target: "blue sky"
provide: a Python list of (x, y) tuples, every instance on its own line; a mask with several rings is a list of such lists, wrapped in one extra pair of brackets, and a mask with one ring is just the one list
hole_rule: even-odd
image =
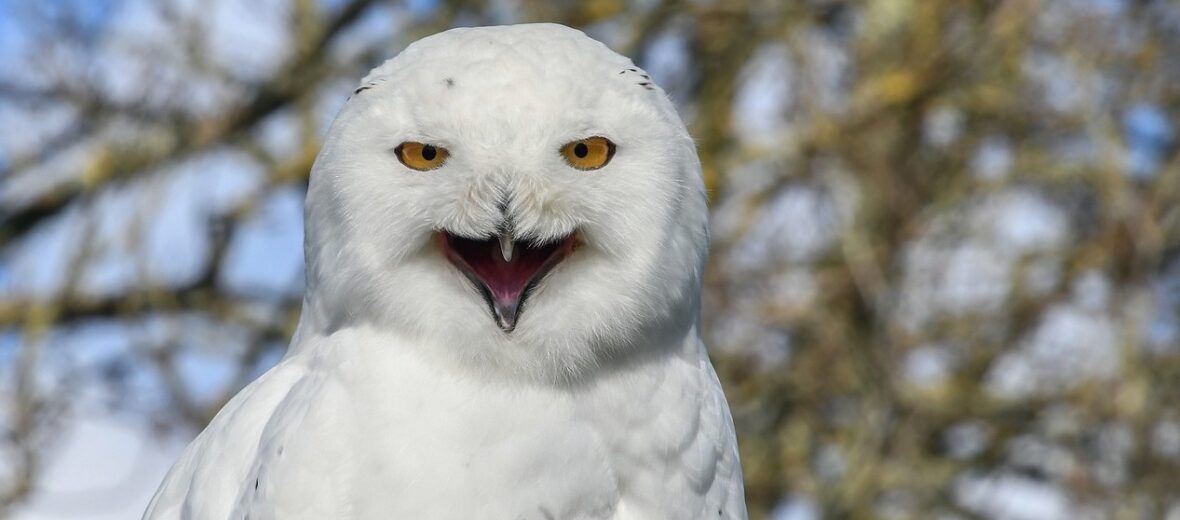
[[(229, 251), (229, 262), (220, 282), (238, 292), (280, 295), (300, 291), (302, 274), (302, 191), (294, 186), (260, 194), (262, 169), (254, 160), (234, 152), (216, 150), (185, 161), (153, 181), (121, 188), (99, 198), (96, 209), (87, 219), (75, 214), (45, 226), (0, 261), (0, 294), (45, 296), (58, 287), (69, 251), (90, 224), (99, 239), (115, 243), (125, 240), (129, 221), (135, 219), (142, 199), (152, 199), (154, 208), (145, 215), (145, 255), (137, 259), (114, 248), (101, 256), (82, 284), (91, 292), (116, 291), (141, 282), (178, 283), (198, 271), (208, 246), (205, 236), (207, 218), (245, 199), (256, 199), (259, 207), (244, 224)], [(83, 518), (87, 510), (100, 513), (92, 518), (127, 518), (127, 511), (138, 511), (192, 431), (160, 439), (148, 433), (146, 420), (131, 414), (110, 415), (98, 411), (107, 391), (96, 379), (71, 390), (79, 396), (75, 419), (43, 483), (48, 488), (18, 518)], [(135, 339), (156, 334), (164, 320), (152, 316), (140, 322), (92, 324), (54, 335), (46, 370), (48, 380), (79, 370), (90, 371), (138, 355), (131, 349)], [(213, 50), (235, 72), (247, 78), (279, 60), (287, 49), (279, 25), (249, 15), (278, 0), (259, 3), (227, 2), (215, 13)], [(739, 91), (737, 119), (746, 135), (779, 137), (789, 129), (780, 118), (790, 89), (791, 67), (781, 62), (782, 50), (765, 49), (758, 65), (747, 72), (753, 80)], [(1124, 113), (1113, 114), (1128, 145), (1126, 174), (1142, 179), (1153, 176), (1177, 137), (1166, 113), (1146, 99), (1132, 104)], [(57, 0), (52, 8), (75, 11), (96, 42), (106, 29), (118, 33), (122, 41), (161, 36), (159, 27), (144, 18), (144, 0)], [(209, 399), (230, 382), (232, 358), (225, 355), (243, 340), (227, 329), (205, 348), (187, 349), (179, 360), (182, 377), (199, 399)], [(0, 0), (0, 77), (22, 80), (21, 67), (14, 65), (32, 40), (16, 17), (25, 6), (16, 0)], [(24, 130), (0, 136), (0, 166), (22, 140), (58, 123), (43, 114), (0, 105), (0, 126)], [(685, 40), (670, 32), (645, 53), (650, 72), (661, 82), (674, 84)], [(278, 114), (263, 129), (262, 141), (279, 155), (297, 145), (290, 114)], [(396, 25), (395, 14), (385, 10), (372, 12), (357, 37), (366, 42)], [(150, 413), (163, 393), (148, 369), (132, 380), (139, 391), (143, 409)], [(130, 60), (110, 58), (100, 74), (116, 92), (136, 65)], [(0, 333), (0, 375), (11, 369), (20, 338), (18, 332)], [(129, 478), (111, 488), (105, 466), (139, 458), (150, 461), (125, 471)], [(347, 94), (352, 77), (323, 99), (324, 125)], [(788, 518), (813, 518), (815, 506), (804, 496), (783, 507)], [(106, 511), (75, 507), (79, 496), (107, 500), (112, 493), (125, 495)], [(412, 0), (410, 18), (424, 16), (437, 6), (435, 0)], [(179, 320), (179, 328), (191, 326), (190, 342), (207, 341), (199, 321)], [(1121, 0), (1087, 0), (1094, 8), (1116, 12), (1124, 7)], [(1175, 321), (1162, 321), (1154, 327), (1176, 336)], [(195, 100), (214, 96), (213, 89), (194, 88)], [(1061, 76), (1060, 89), (1077, 89), (1071, 77)], [(343, 0), (323, 0), (320, 4), (331, 10)], [(269, 355), (263, 365), (278, 360)], [(1026, 222), (1021, 230), (1035, 229)]]

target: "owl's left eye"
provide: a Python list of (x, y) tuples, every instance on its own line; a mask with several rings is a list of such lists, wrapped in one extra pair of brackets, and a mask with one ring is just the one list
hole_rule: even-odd
[(570, 166), (580, 170), (595, 170), (603, 167), (610, 161), (615, 152), (615, 144), (605, 137), (595, 136), (567, 143), (560, 150), (562, 156)]
[(400, 162), (412, 169), (422, 171), (431, 170), (442, 166), (450, 153), (444, 148), (418, 142), (404, 142), (396, 147), (394, 151)]

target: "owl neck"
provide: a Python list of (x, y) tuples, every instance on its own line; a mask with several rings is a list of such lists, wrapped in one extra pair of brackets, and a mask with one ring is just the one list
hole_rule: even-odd
[[(316, 298), (313, 290), (305, 297), (301, 315), (287, 355), (295, 355), (331, 343), (323, 341), (326, 337), (361, 332), (366, 337), (375, 338), (384, 348), (402, 350), (428, 362), (465, 372), (476, 378), (507, 379), (530, 385), (577, 387), (617, 374), (673, 358), (695, 358), (703, 353), (695, 312), (672, 313), (678, 318), (652, 322), (641, 328), (624, 343), (602, 344), (562, 345), (587, 355), (561, 358), (562, 352), (549, 350), (550, 345), (515, 343), (502, 337), (503, 343), (490, 342), (481, 345), (469, 344), (458, 345), (433, 337), (405, 334), (397, 329), (366, 321), (342, 321), (342, 315), (334, 312), (335, 308)], [(342, 351), (351, 356), (365, 357), (364, 349), (354, 350), (350, 348)]]

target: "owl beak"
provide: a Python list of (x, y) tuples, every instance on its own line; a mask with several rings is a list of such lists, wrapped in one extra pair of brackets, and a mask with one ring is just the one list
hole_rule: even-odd
[(512, 332), (515, 328), (525, 301), (533, 289), (548, 272), (572, 251), (574, 243), (573, 234), (558, 240), (541, 243), (519, 239), (507, 233), (489, 238), (477, 239), (463, 237), (445, 231), (439, 233), (439, 241), (446, 257), (472, 282), (488, 304), (492, 315), (499, 327), (506, 332)]
[(500, 235), (499, 241), (502, 259), (506, 262), (511, 262), (513, 258), (514, 246), (514, 239), (508, 235)]
[(509, 301), (496, 301), (493, 297), (490, 303), (494, 317), (499, 327), (506, 332), (512, 332), (515, 328), (522, 298)]

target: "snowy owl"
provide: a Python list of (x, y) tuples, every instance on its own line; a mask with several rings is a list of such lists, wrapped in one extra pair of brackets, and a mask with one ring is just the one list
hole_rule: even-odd
[(697, 331), (702, 270), (707, 248), (706, 198), (693, 142), (666, 95), (634, 63), (578, 31), (556, 24), (453, 29), (418, 41), (368, 75), (337, 116), (311, 173), (306, 203), (306, 294), (298, 327), (285, 358), (230, 401), (170, 471), (144, 515), (150, 519), (647, 519), (746, 518), (742, 479), (731, 414)]

